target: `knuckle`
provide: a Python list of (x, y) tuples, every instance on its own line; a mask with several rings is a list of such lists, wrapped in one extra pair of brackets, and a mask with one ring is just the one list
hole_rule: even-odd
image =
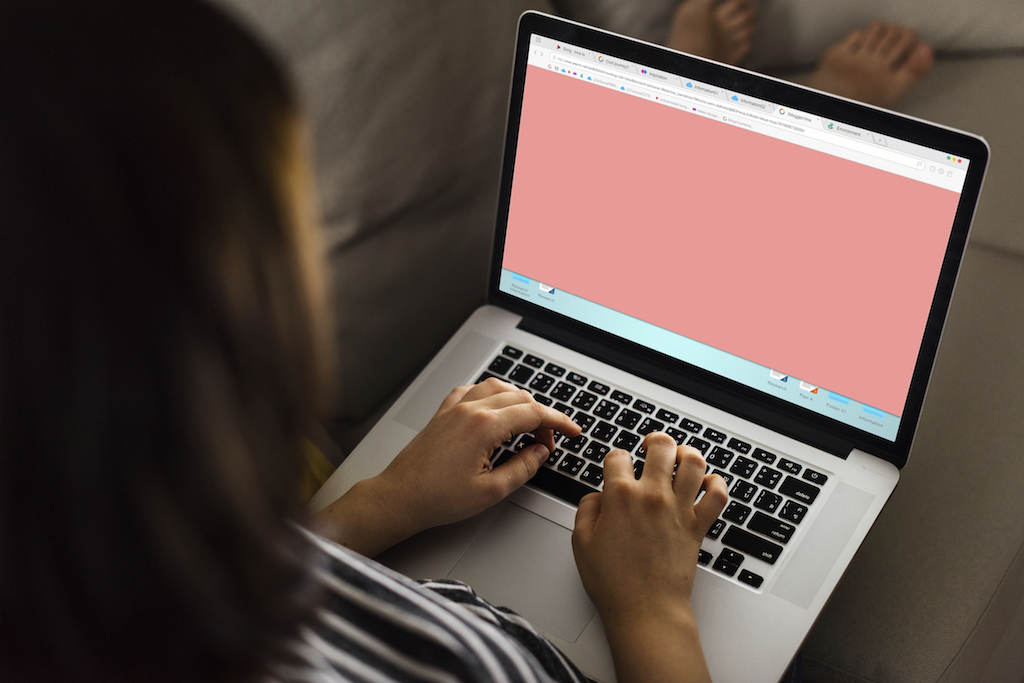
[(703, 469), (706, 465), (706, 463), (700, 452), (690, 447), (683, 447), (684, 450), (680, 453), (680, 467), (699, 468)]
[(654, 445), (661, 444), (667, 446), (675, 446), (675, 440), (665, 432), (657, 431), (659, 432), (653, 432), (647, 435), (646, 440), (649, 445)]

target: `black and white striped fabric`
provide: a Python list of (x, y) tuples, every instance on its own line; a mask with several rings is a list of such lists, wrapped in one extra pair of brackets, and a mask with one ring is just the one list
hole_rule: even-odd
[(579, 683), (590, 681), (562, 653), (539, 634), (527, 621), (507, 609), (491, 606), (463, 583), (451, 581), (413, 581), (383, 566), (313, 534), (303, 531), (323, 558), (315, 574), (323, 589), (324, 599), (314, 621), (303, 628), (301, 640), (288, 648), (297, 659), (276, 666), (271, 681), (290, 682), (381, 681), (449, 683), (471, 681), (522, 683), (559, 681)]

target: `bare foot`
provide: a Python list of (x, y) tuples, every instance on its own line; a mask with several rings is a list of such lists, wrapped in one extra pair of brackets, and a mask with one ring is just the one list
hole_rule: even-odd
[(918, 40), (915, 32), (911, 29), (875, 21), (865, 29), (854, 31), (843, 40), (827, 50), (814, 71), (802, 80), (806, 85), (852, 99), (880, 106), (890, 106), (903, 96), (916, 82), (929, 72), (934, 62), (934, 53), (930, 46)]
[(725, 63), (738, 64), (750, 50), (755, 27), (754, 21), (755, 11), (748, 0), (683, 0), (674, 14), (667, 42), (668, 47)]

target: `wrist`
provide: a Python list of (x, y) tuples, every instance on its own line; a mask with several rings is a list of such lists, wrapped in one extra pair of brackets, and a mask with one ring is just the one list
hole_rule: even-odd
[(404, 514), (400, 501), (393, 500), (379, 478), (375, 477), (357, 483), (345, 494), (329, 506), (315, 515), (312, 521), (313, 530), (331, 540), (368, 557), (373, 557), (419, 531), (412, 522), (410, 516)]

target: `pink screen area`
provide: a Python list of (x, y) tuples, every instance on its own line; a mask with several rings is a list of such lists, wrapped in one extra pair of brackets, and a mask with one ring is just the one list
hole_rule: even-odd
[(902, 414), (959, 194), (673, 108), (530, 66), (524, 95), (503, 267), (554, 287), (896, 415)]

